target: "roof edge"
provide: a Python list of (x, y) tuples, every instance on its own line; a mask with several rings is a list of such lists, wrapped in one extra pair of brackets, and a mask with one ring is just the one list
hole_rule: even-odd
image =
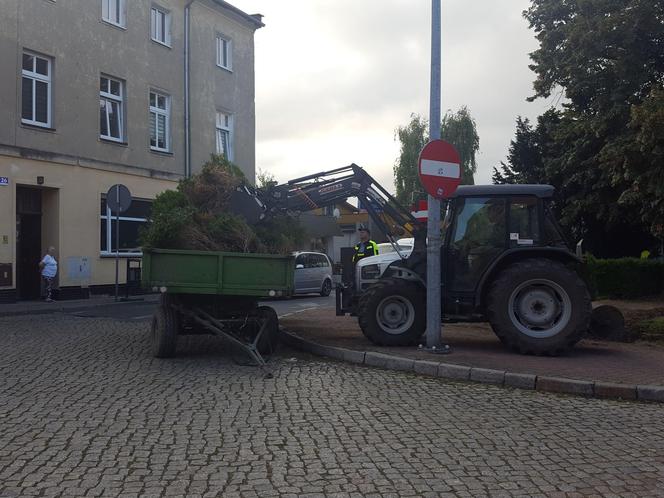
[(251, 24), (258, 30), (266, 25), (262, 22), (262, 14), (248, 14), (240, 9), (229, 3), (223, 0), (211, 0), (216, 4), (232, 12)]

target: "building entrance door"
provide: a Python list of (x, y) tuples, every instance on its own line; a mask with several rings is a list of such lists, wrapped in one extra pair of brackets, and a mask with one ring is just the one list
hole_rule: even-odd
[(23, 187), (17, 187), (17, 210), (17, 239), (17, 288), (18, 298), (23, 300), (32, 299), (39, 299), (41, 287), (39, 265), (42, 254), (42, 225), (42, 189)]

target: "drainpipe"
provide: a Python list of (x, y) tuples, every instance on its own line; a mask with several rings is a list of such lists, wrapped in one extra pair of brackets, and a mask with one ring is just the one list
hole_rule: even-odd
[(184, 86), (185, 120), (185, 169), (184, 173), (186, 179), (191, 176), (191, 152), (190, 113), (190, 8), (195, 0), (191, 0), (186, 4), (184, 14), (185, 18), (184, 35)]

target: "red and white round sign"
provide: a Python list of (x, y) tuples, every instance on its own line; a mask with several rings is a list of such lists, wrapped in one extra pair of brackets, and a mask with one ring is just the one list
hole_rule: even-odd
[(419, 159), (419, 172), (420, 180), (426, 191), (431, 195), (439, 199), (447, 198), (454, 194), (461, 181), (461, 176), (460, 157), (457, 151), (453, 145), (443, 140), (432, 140), (422, 149)]

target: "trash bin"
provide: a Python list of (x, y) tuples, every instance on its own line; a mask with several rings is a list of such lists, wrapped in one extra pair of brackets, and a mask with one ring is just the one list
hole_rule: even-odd
[(140, 292), (141, 288), (141, 269), (142, 259), (130, 259), (132, 258), (126, 260), (126, 274), (125, 297), (128, 298), (130, 294), (136, 294)]

